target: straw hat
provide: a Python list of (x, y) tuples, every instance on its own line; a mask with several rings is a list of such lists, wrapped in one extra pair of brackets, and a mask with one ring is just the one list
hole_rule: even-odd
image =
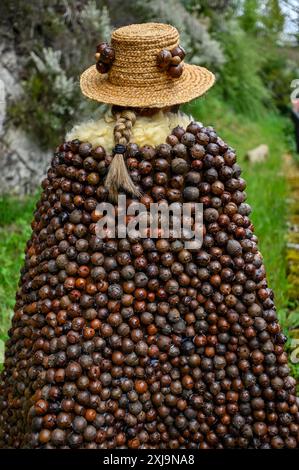
[(100, 73), (95, 64), (84, 71), (80, 78), (80, 84), (83, 94), (92, 99), (100, 102), (122, 106), (137, 107), (160, 108), (186, 102), (202, 95), (213, 85), (215, 78), (212, 72), (203, 67), (187, 64), (182, 62), (179, 67), (181, 71), (181, 75), (177, 79), (170, 75), (168, 70), (159, 67), (158, 57), (162, 50), (167, 55), (179, 46), (179, 34), (176, 28), (170, 25), (158, 23), (146, 23), (144, 24), (135, 24), (119, 28), (112, 32), (110, 50), (112, 49), (113, 61), (110, 65), (108, 73)]

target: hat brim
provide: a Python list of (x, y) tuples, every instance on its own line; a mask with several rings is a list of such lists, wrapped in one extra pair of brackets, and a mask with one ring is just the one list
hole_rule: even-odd
[(142, 86), (138, 87), (117, 85), (112, 84), (108, 79), (108, 75), (99, 73), (94, 65), (85, 70), (80, 77), (80, 86), (83, 94), (89, 98), (100, 102), (115, 105), (133, 107), (139, 107), (160, 108), (188, 102), (202, 95), (214, 84), (215, 78), (214, 74), (204, 67), (187, 64), (184, 64), (184, 71), (180, 78), (174, 79), (166, 76), (165, 81), (156, 85), (152, 83), (150, 86)]

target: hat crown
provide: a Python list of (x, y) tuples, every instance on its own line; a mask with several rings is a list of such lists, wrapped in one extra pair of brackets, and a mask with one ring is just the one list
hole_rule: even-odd
[(113, 41), (118, 42), (122, 42), (142, 45), (146, 46), (152, 44), (163, 43), (161, 47), (166, 47), (168, 42), (175, 41), (179, 39), (179, 34), (177, 29), (173, 26), (168, 24), (160, 23), (155, 23), (150, 23), (133, 24), (121, 27), (113, 31), (111, 37)]
[(112, 84), (116, 85), (140, 87), (150, 85), (150, 83), (164, 83), (170, 78), (157, 67), (157, 55), (163, 49), (171, 49), (175, 47), (179, 44), (179, 34), (176, 28), (170, 25), (161, 23), (145, 23), (143, 24), (135, 24), (118, 28), (112, 33), (111, 40), (111, 44), (115, 52), (115, 59), (109, 73), (109, 80)]

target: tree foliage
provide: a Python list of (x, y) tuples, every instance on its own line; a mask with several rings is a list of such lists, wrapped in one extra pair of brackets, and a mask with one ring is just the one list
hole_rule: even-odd
[(257, 0), (244, 0), (243, 11), (240, 18), (240, 23), (245, 32), (252, 34), (256, 34), (259, 30), (259, 26), (260, 12), (259, 13), (260, 2)]
[(261, 15), (261, 19), (263, 24), (265, 33), (274, 37), (274, 40), (280, 35), (283, 30), (284, 25), (285, 21), (285, 16), (282, 11), (279, 0), (267, 0), (263, 9), (263, 14)]
[(106, 40), (110, 38), (111, 27), (109, 13), (103, 1), (87, 0), (69, 0), (64, 2), (47, 0), (38, 0), (30, 2), (3, 0), (0, 7), (0, 16), (2, 20), (2, 35), (10, 35), (9, 39), (14, 45), (18, 58), (24, 92), (20, 99), (11, 104), (9, 110), (9, 117), (16, 125), (20, 125), (33, 135), (43, 147), (53, 147), (63, 135), (75, 116), (87, 114), (95, 109), (95, 105), (82, 98), (79, 87), (78, 78), (83, 69), (93, 62), (96, 44), (102, 40)]
[(281, 7), (280, 0), (158, 0), (66, 0), (62, 2), (57, 0), (37, 0), (31, 2), (3, 0), (0, 4), (1, 38), (13, 44), (18, 57), (20, 77), (24, 86), (24, 96), (10, 107), (9, 115), (13, 121), (29, 130), (45, 146), (53, 146), (75, 117), (87, 115), (99, 108), (98, 104), (89, 102), (81, 97), (78, 82), (79, 75), (94, 59), (95, 46), (99, 41), (109, 39), (111, 28), (134, 22), (159, 21), (175, 25), (180, 32), (182, 45), (187, 49), (187, 61), (209, 67), (217, 76), (217, 88), (220, 99), (225, 99), (233, 109), (252, 115), (258, 115), (263, 108), (276, 106), (279, 110), (287, 111), (290, 81), (295, 72), (295, 64), (282, 53), (281, 42), (285, 19)]
[(231, 20), (227, 25), (227, 29), (221, 33), (225, 53), (227, 60), (225, 66), (221, 72), (221, 76), (218, 82), (218, 86), (222, 91), (223, 96), (225, 100), (230, 102), (234, 109), (247, 115), (254, 117), (261, 113), (265, 104), (270, 102), (270, 93), (264, 85), (260, 75), (260, 73), (263, 63), (263, 58), (259, 53), (254, 41), (239, 25), (235, 20)]

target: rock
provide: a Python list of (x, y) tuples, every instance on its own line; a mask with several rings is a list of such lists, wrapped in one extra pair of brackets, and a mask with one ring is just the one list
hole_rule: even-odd
[(0, 194), (7, 194), (22, 195), (34, 192), (40, 184), (41, 180), (45, 174), (51, 158), (51, 153), (42, 151), (40, 149), (23, 130), (12, 125), (7, 119), (7, 109), (10, 103), (22, 95), (22, 90), (19, 72), (18, 58), (12, 45), (6, 41), (0, 43)]
[(9, 127), (0, 141), (0, 194), (9, 194), (22, 195), (34, 192), (39, 185), (41, 180), (45, 174), (53, 152), (42, 152), (38, 146), (30, 139), (26, 133), (19, 128)]
[(0, 45), (0, 136), (4, 134), (4, 123), (6, 118), (7, 106), (9, 101), (17, 98), (22, 94), (22, 89), (19, 80), (19, 70), (17, 58), (15, 51), (7, 43), (3, 42)]
[(1, 78), (0, 81), (0, 136), (3, 134), (4, 130), (4, 123), (6, 115), (6, 92), (4, 83)]
[(268, 145), (264, 144), (262, 144), (257, 147), (253, 149), (248, 151), (246, 155), (246, 159), (251, 163), (256, 163), (263, 162), (268, 159), (269, 153), (269, 149)]

